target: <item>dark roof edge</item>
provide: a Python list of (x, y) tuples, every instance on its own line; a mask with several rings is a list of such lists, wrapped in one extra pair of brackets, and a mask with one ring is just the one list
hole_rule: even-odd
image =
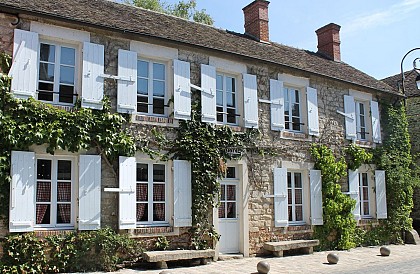
[(235, 55), (235, 56), (244, 57), (269, 63), (279, 65), (300, 71), (310, 73), (345, 83), (355, 85), (361, 87), (368, 88), (372, 90), (384, 92), (390, 94), (399, 96), (404, 97), (404, 95), (395, 92), (363, 85), (341, 79), (317, 72), (315, 72), (292, 66), (263, 59), (257, 58), (251, 56), (239, 54), (237, 53), (219, 49), (207, 47), (189, 43), (182, 41), (170, 39), (162, 37), (154, 36), (147, 34), (115, 27), (91, 23), (80, 20), (75, 20), (70, 17), (58, 16), (49, 13), (39, 12), (35, 12), (31, 10), (24, 9), (20, 9), (13, 7), (0, 3), (0, 8), (4, 7), (7, 10), (0, 10), (0, 12), (4, 12), (12, 14), (17, 14), (21, 13), (31, 15), (35, 15), (43, 17), (47, 19), (55, 19), (60, 21), (64, 21), (81, 24), (84, 26), (92, 27), (107, 30), (112, 30), (120, 32), (124, 34), (133, 34), (147, 37), (151, 37), (160, 40), (175, 42), (194, 47), (213, 50), (218, 52), (222, 52)]

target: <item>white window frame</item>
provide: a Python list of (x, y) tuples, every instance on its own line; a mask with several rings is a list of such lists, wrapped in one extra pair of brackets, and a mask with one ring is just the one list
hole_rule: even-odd
[[(66, 230), (75, 228), (75, 217), (77, 213), (76, 197), (78, 190), (78, 181), (76, 177), (76, 162), (77, 158), (73, 156), (68, 156), (60, 155), (54, 156), (38, 154), (35, 154), (35, 195), (34, 199), (35, 205), (35, 220), (34, 229), (37, 230), (64, 229)], [(36, 224), (36, 209), (37, 181), (38, 183), (37, 174), (37, 170), (38, 160), (52, 160), (51, 189), (52, 190), (51, 197), (51, 203), (50, 216), (51, 224)], [(71, 161), (71, 168), (72, 166), (71, 176), (72, 180), (71, 181), (72, 186), (71, 195), (71, 212), (70, 223), (66, 224), (57, 224), (56, 213), (57, 215), (57, 175), (58, 161), (60, 160)], [(46, 202), (40, 202), (40, 204), (46, 204)]]
[[(357, 140), (366, 141), (370, 139), (371, 138), (367, 138), (370, 134), (370, 132), (368, 132), (368, 115), (370, 111), (369, 110), (369, 102), (365, 101), (362, 101), (355, 99), (356, 122), (356, 130)], [(363, 112), (364, 110), (363, 116), (360, 112), (361, 110), (361, 106), (363, 106)], [(364, 137), (363, 139), (362, 133), (364, 129)], [(362, 126), (362, 121), (364, 125), (364, 127), (362, 127)]]
[[(361, 171), (363, 172), (359, 172), (358, 177), (359, 175), (359, 196), (360, 210), (360, 214), (361, 218), (365, 219), (369, 219), (372, 218), (371, 209), (372, 200), (371, 189), (371, 173), (366, 171)], [(364, 212), (364, 203), (367, 202), (368, 204), (369, 212), (367, 213)], [(367, 186), (363, 186), (363, 174), (367, 175), (366, 176), (367, 182)], [(368, 197), (364, 197), (363, 189), (366, 188)]]
[[(306, 224), (305, 219), (306, 215), (305, 213), (306, 209), (305, 196), (305, 180), (304, 178), (305, 174), (303, 171), (299, 170), (289, 170), (288, 168), (287, 172), (287, 176), (290, 172), (291, 178), (291, 188), (287, 187), (288, 191), (291, 190), (292, 196), (292, 204), (288, 204), (288, 209), (290, 205), (292, 208), (292, 216), (288, 216), (289, 224), (290, 225), (297, 225)], [(302, 205), (301, 203), (302, 211), (302, 220), (296, 221), (296, 206), (295, 199), (296, 189), (295, 185), (294, 174), (296, 174), (299, 173), (301, 178), (301, 182), (302, 188), (298, 188), (302, 190)], [(290, 217), (292, 217), (292, 220), (290, 220)], [(288, 211), (289, 213), (289, 208)]]
[[(217, 105), (217, 92), (220, 90), (216, 88), (216, 117), (217, 124), (238, 125), (238, 119), (239, 115), (238, 106), (238, 78), (234, 75), (217, 71), (216, 72), (216, 86), (217, 88), (217, 80), (219, 76), (221, 76), (223, 80), (222, 87), (223, 105), (221, 106)], [(226, 87), (228, 78), (233, 79), (234, 81), (235, 90), (236, 91), (232, 92), (235, 96), (235, 103), (234, 107), (235, 113), (235, 123), (229, 123), (227, 120), (227, 108), (232, 109), (232, 107), (228, 107), (227, 104), (227, 92)], [(221, 113), (224, 121), (218, 121), (217, 118)], [(223, 108), (222, 112), (218, 112), (217, 110), (218, 106)]]
[[(169, 172), (170, 168), (169, 167), (168, 162), (156, 162), (148, 160), (137, 159), (136, 164), (136, 173), (137, 171), (137, 164), (148, 164), (148, 183), (147, 181), (148, 189), (148, 202), (147, 200), (148, 208), (148, 222), (141, 222), (136, 220), (137, 227), (165, 226), (169, 226), (170, 215), (172, 217), (172, 213), (170, 212), (169, 199), (170, 188), (172, 185), (169, 181), (170, 176)], [(153, 184), (154, 186), (153, 177), (153, 165), (163, 165), (165, 168), (165, 182), (163, 183), (158, 182), (165, 185), (165, 221), (153, 221)], [(136, 175), (136, 187), (137, 189), (137, 184), (142, 183), (146, 182), (137, 181), (137, 172)], [(138, 203), (145, 203), (136, 201), (135, 205), (136, 209)], [(137, 217), (137, 210), (136, 215)]]
[[(54, 41), (55, 40), (40, 39), (38, 47), (38, 58), (37, 63), (38, 67), (37, 84), (37, 99), (43, 102), (48, 103), (55, 105), (72, 106), (74, 105), (77, 99), (78, 95), (80, 95), (78, 86), (79, 87), (81, 83), (80, 78), (81, 64), (80, 60), (81, 56), (80, 51), (80, 46), (76, 44), (67, 43)], [(73, 88), (74, 86), (73, 97), (73, 103), (60, 102), (59, 99), (60, 75), (60, 68), (61, 64), (60, 55), (62, 47), (66, 47), (71, 48), (75, 50), (74, 81)], [(53, 100), (49, 101), (38, 99), (39, 93), (39, 83), (46, 82), (48, 81), (40, 80), (40, 71), (39, 67), (41, 62), (50, 64), (54, 64), (54, 74), (53, 91), (50, 92), (53, 93)], [(52, 63), (41, 61), (41, 44), (46, 44), (55, 46), (55, 61), (56, 62)], [(46, 91), (47, 94), (51, 91)]]
[[(284, 93), (284, 108), (285, 124), (285, 130), (291, 132), (299, 132), (299, 133), (303, 132), (303, 125), (304, 127), (302, 111), (304, 101), (302, 99), (304, 93), (301, 88), (292, 87), (288, 85), (284, 85), (283, 91)], [(296, 104), (300, 105), (299, 106), (299, 116), (298, 116), (300, 122), (299, 126), (299, 130), (294, 130), (292, 120), (293, 122), (293, 117), (297, 117), (292, 115), (293, 105), (295, 105)], [(299, 95), (299, 102), (291, 102), (292, 94), (296, 92), (297, 91)], [(289, 122), (286, 118), (286, 111), (287, 111), (289, 111)], [(286, 110), (286, 106), (288, 103), (289, 107), (287, 110)], [(286, 98), (286, 94), (287, 92), (287, 96)]]
[[(349, 95), (353, 97), (354, 99), (355, 104), (355, 108), (356, 136), (356, 141), (367, 142), (371, 142), (372, 140), (372, 129), (371, 108), (370, 103), (372, 100), (372, 94), (359, 91), (355, 90), (349, 90)], [(360, 112), (359, 103), (361, 103), (364, 105), (365, 113), (365, 130), (366, 134), (365, 139), (361, 139), (361, 133), (360, 135), (361, 130), (360, 125)]]
[[(140, 115), (154, 116), (161, 117), (168, 117), (168, 108), (167, 103), (168, 105), (169, 83), (169, 62), (155, 59), (147, 58), (141, 57), (143, 56), (138, 56), (137, 61), (137, 65), (139, 61), (148, 62), (148, 77), (146, 78), (148, 81), (148, 96), (147, 94), (148, 102), (148, 112), (138, 112), (138, 103), (139, 105), (138, 96), (142, 96), (146, 97), (146, 95), (142, 95), (137, 92), (136, 99), (136, 113)], [(164, 84), (165, 82), (165, 87), (163, 100), (164, 102), (163, 108), (164, 108), (163, 114), (157, 114), (153, 113), (153, 98), (155, 98), (153, 94), (153, 63), (164, 65), (165, 69), (164, 73), (165, 77)], [(137, 79), (144, 78), (137, 75)], [(161, 98), (163, 97), (155, 97), (157, 98)]]

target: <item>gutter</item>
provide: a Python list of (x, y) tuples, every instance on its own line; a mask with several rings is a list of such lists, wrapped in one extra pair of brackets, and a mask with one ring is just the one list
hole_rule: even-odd
[(55, 15), (50, 13), (44, 12), (38, 12), (27, 9), (13, 7), (0, 3), (0, 8), (5, 8), (5, 10), (1, 9), (0, 12), (4, 12), (18, 16), (19, 13), (38, 16), (42, 18), (49, 19), (53, 19), (66, 22), (75, 23), (79, 24), (79, 25), (107, 30), (111, 30), (119, 32), (123, 34), (129, 34), (152, 38), (164, 41), (175, 42), (192, 47), (226, 53), (232, 55), (239, 57), (245, 57), (250, 59), (255, 60), (266, 62), (271, 64), (278, 65), (289, 68), (304, 72), (313, 74), (335, 80), (341, 82), (358, 86), (358, 87), (367, 88), (371, 89), (371, 90), (383, 92), (391, 95), (398, 96), (405, 98), (407, 96), (391, 91), (378, 89), (373, 87), (355, 83), (331, 76), (317, 72), (307, 70), (289, 65), (281, 63), (274, 62), (269, 60), (257, 58), (252, 56), (240, 54), (233, 52), (225, 50), (202, 46), (178, 40), (170, 39), (139, 32), (127, 30), (122, 28), (99, 24), (95, 24), (79, 20), (76, 20), (70, 17)]

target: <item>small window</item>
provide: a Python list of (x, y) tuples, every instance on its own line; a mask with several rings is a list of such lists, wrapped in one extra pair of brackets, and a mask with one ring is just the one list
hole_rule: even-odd
[(237, 91), (236, 78), (223, 74), (217, 74), (216, 79), (216, 103), (217, 121), (220, 123), (237, 125)]
[(284, 106), (285, 126), (286, 130), (300, 132), (302, 131), (301, 104), (301, 92), (297, 89), (285, 87), (284, 90)]
[(136, 176), (137, 180), (136, 195), (137, 199), (136, 204), (136, 219), (139, 224), (146, 224), (163, 223), (167, 222), (167, 195), (166, 172), (166, 166), (163, 164), (141, 163), (137, 163), (137, 167)]
[(303, 193), (302, 174), (298, 172), (287, 172), (287, 176), (288, 198), (288, 218), (289, 222), (303, 222)]
[(166, 69), (166, 65), (162, 63), (155, 62), (144, 60), (138, 60), (137, 65), (137, 112), (161, 116), (165, 115), (165, 99), (167, 88)]
[(370, 201), (369, 186), (369, 182), (368, 173), (359, 173), (359, 182), (360, 192), (359, 190), (360, 196), (360, 208), (361, 212), (360, 212), (362, 217), (370, 217)]
[(49, 43), (40, 43), (38, 86), (38, 100), (49, 102), (56, 104), (74, 104), (76, 96), (75, 91), (76, 79), (76, 49), (73, 47)]
[(356, 119), (357, 139), (360, 140), (367, 140), (367, 113), (367, 103), (365, 102), (355, 101)]

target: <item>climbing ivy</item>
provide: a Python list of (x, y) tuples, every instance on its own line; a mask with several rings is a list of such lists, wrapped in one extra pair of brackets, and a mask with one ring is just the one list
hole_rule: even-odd
[(382, 146), (374, 151), (375, 156), (374, 158), (378, 169), (385, 170), (386, 178), (387, 206), (387, 212), (388, 216), (386, 220), (382, 221), (389, 240), (393, 242), (403, 242), (402, 233), (406, 230), (412, 229), (412, 220), (410, 217), (411, 210), (413, 206), (413, 187), (417, 179), (413, 171), (413, 160), (410, 152), (411, 148), (408, 130), (408, 124), (404, 105), (400, 102), (395, 105), (386, 104), (382, 104), (382, 123), (384, 132), (386, 136)]
[(373, 155), (371, 152), (369, 152), (365, 149), (353, 143), (348, 146), (344, 148), (344, 152), (346, 160), (346, 163), (349, 169), (354, 170), (358, 169), (362, 164), (371, 162)]
[[(134, 140), (123, 127), (125, 120), (120, 114), (111, 113), (109, 99), (104, 99), (104, 110), (95, 110), (80, 108), (80, 101), (72, 111), (66, 111), (30, 98), (26, 100), (16, 99), (10, 94), (10, 79), (6, 74), (0, 73), (0, 177), (0, 218), (7, 219), (9, 207), (10, 157), (12, 150), (28, 150), (31, 145), (46, 145), (46, 151), (52, 155), (58, 150), (66, 150), (72, 152), (77, 152), (83, 150), (96, 149), (107, 163), (112, 167), (112, 162), (120, 155), (133, 155), (136, 149)], [(2, 53), (1, 60), (11, 60), (8, 56)], [(7, 72), (9, 67), (2, 67), (0, 71)], [(10, 65), (10, 61), (2, 61), (0, 64)]]

